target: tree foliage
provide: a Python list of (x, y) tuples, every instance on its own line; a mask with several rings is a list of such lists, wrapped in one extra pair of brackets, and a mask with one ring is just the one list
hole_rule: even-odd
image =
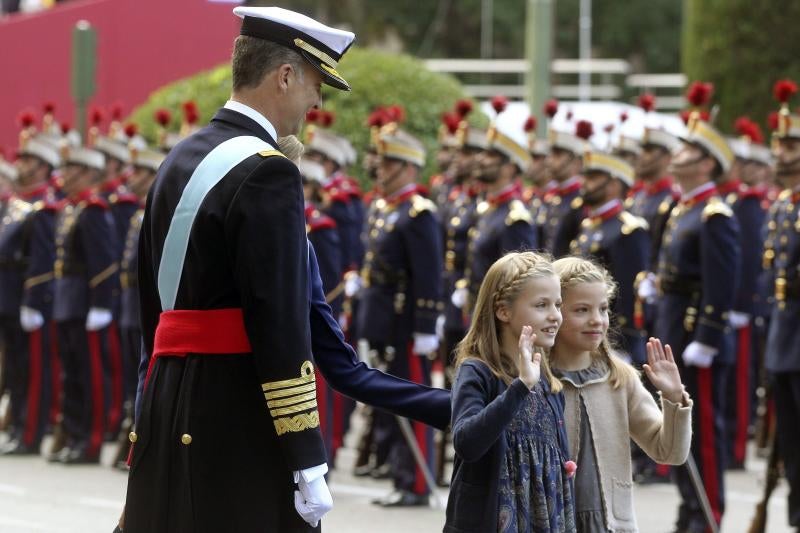
[(800, 4), (794, 0), (774, 0), (762, 3), (745, 0), (686, 0), (684, 30), (682, 47), (684, 71), (690, 79), (711, 81), (715, 86), (714, 102), (720, 106), (716, 123), (721, 129), (731, 131), (736, 116), (747, 115), (764, 125), (769, 112), (777, 109), (778, 105), (772, 98), (772, 86), (776, 80), (788, 77), (800, 81), (800, 59), (798, 55), (796, 21), (800, 19)]

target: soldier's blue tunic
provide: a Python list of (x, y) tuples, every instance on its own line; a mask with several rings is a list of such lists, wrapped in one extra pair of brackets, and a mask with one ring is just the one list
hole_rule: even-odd
[(562, 183), (552, 193), (544, 195), (544, 213), (542, 219), (545, 223), (541, 225), (541, 247), (557, 258), (561, 257), (569, 253), (570, 244), (576, 237), (580, 230), (580, 224), (584, 216), (583, 202), (580, 196), (581, 184), (581, 177), (575, 176)]

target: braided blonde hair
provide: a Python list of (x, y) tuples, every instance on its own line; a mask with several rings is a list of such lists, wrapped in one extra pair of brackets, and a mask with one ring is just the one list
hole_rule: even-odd
[[(510, 307), (523, 289), (526, 283), (532, 279), (556, 275), (549, 256), (532, 252), (514, 252), (501, 257), (490, 267), (480, 287), (473, 313), (471, 325), (465, 337), (457, 346), (455, 364), (456, 368), (469, 359), (478, 359), (485, 363), (495, 375), (509, 385), (519, 374), (517, 354), (507, 354), (502, 351), (500, 340), (501, 321), (496, 317), (497, 310), (504, 306)], [(562, 389), (562, 384), (551, 372), (545, 356), (541, 360), (542, 375), (547, 378), (552, 392), (557, 393)]]
[(294, 135), (288, 135), (277, 139), (279, 150), (290, 160), (296, 164), (298, 164), (305, 150), (305, 148), (301, 141)]
[[(618, 289), (617, 283), (606, 269), (590, 260), (579, 257), (572, 256), (559, 259), (553, 263), (553, 267), (560, 279), (562, 294), (562, 298), (566, 299), (567, 292), (578, 285), (588, 283), (603, 283), (606, 288), (606, 295), (609, 302), (613, 301)], [(609, 383), (616, 389), (628, 383), (629, 379), (639, 379), (638, 372), (629, 364), (616, 355), (616, 351), (609, 340), (606, 334), (599, 347), (592, 357), (604, 360), (609, 367), (610, 371)], [(551, 362), (555, 363), (554, 354), (551, 350), (550, 354)]]

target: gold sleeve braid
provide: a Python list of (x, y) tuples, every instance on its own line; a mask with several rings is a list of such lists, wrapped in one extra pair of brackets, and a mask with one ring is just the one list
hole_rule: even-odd
[(301, 366), (299, 378), (263, 383), (262, 388), (278, 435), (319, 427), (319, 415), (317, 409), (315, 376), (313, 366), (310, 361), (305, 361)]

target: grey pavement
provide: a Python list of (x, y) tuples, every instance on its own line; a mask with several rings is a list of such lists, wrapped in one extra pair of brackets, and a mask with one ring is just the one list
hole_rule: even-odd
[[(20, 458), (0, 458), (0, 533), (111, 533), (124, 499), (127, 475), (106, 466), (66, 466), (47, 464), (41, 456)], [(390, 490), (390, 482), (358, 478), (349, 475), (354, 455), (352, 449), (344, 449), (337, 460), (339, 468), (333, 471), (330, 482), (335, 502), (334, 510), (324, 520), (324, 531), (350, 533), (440, 532), (444, 521), (444, 510), (434, 508), (380, 509), (370, 503), (371, 499), (381, 496)], [(751, 456), (747, 471), (727, 473), (726, 478), (728, 501), (722, 531), (726, 533), (745, 533), (761, 495), (765, 461)], [(671, 530), (677, 504), (677, 491), (672, 485), (637, 486), (635, 493), (637, 516), (642, 533), (665, 533)], [(785, 481), (781, 483), (770, 501), (768, 533), (788, 533)], [(103, 450), (102, 461), (107, 466), (112, 460), (115, 450), (108, 444)], [(446, 498), (446, 490), (440, 490), (440, 497)]]

